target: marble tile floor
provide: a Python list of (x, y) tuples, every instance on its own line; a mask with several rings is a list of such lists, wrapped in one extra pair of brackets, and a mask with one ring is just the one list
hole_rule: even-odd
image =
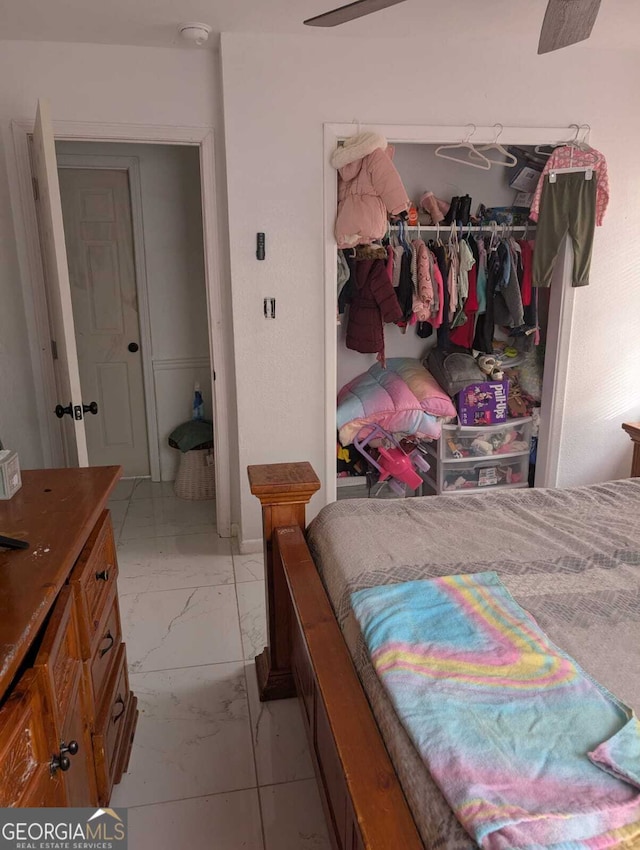
[(328, 850), (330, 846), (297, 701), (259, 702), (253, 657), (264, 646), (266, 628), (262, 555), (239, 555), (231, 540), (217, 537), (214, 502), (189, 502), (175, 498), (171, 484), (139, 479), (120, 481), (109, 504), (118, 548), (120, 597), (123, 637), (127, 645), (131, 687), (138, 696), (140, 715), (128, 773), (114, 790), (111, 805), (128, 807), (130, 850), (178, 850), (189, 847), (206, 847), (215, 850)]

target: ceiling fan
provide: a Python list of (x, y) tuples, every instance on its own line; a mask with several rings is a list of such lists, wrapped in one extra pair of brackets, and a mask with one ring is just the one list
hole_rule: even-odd
[[(601, 0), (549, 0), (542, 27), (538, 48), (538, 54), (551, 52), (589, 38), (599, 11)], [(333, 27), (406, 1), (404, 0), (356, 0), (356, 1), (303, 21), (305, 25), (320, 27)]]

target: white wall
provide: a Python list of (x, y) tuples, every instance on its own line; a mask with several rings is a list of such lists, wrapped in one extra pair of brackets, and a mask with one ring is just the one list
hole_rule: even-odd
[[(222, 55), (240, 451), (242, 534), (246, 540), (260, 535), (259, 505), (249, 492), (243, 471), (248, 463), (310, 460), (320, 475), (324, 472), (325, 421), (324, 372), (323, 171), (323, 122), (349, 122), (403, 124), (560, 126), (588, 121), (592, 127), (592, 142), (608, 156), (613, 201), (604, 226), (596, 235), (591, 286), (578, 293), (571, 356), (564, 436), (560, 456), (560, 481), (564, 486), (628, 475), (631, 445), (619, 425), (626, 418), (640, 419), (640, 278), (636, 272), (640, 247), (637, 212), (640, 207), (640, 178), (635, 141), (640, 130), (640, 116), (636, 106), (640, 59), (636, 53), (595, 51), (584, 45), (539, 58), (530, 34), (495, 34), (496, 44), (473, 44), (471, 29), (468, 45), (461, 34), (452, 53), (451, 42), (425, 35), (415, 39), (363, 39), (223, 34)], [(443, 89), (417, 85), (411, 76), (428, 46), (430, 67), (442, 68)], [(256, 230), (267, 232), (267, 261), (258, 263), (254, 255)], [(278, 299), (277, 320), (265, 321), (261, 308), (264, 295)], [(487, 65), (481, 77), (471, 73), (467, 55)], [(312, 513), (323, 503), (322, 491), (312, 501)]]
[[(35, 114), (37, 98), (44, 97), (50, 101), (55, 120), (214, 127), (217, 146), (218, 215), (221, 227), (221, 281), (230, 359), (231, 349), (228, 244), (226, 229), (226, 196), (219, 57), (210, 50), (149, 48), (109, 45), (0, 41), (0, 147), (11, 146), (9, 124), (12, 119), (32, 118)], [(0, 435), (6, 444), (19, 450), (23, 467), (38, 467), (44, 462), (32, 401), (34, 389), (31, 371), (19, 267), (9, 198), (7, 164), (13, 164), (6, 150), (0, 150), (0, 387)], [(238, 512), (237, 485), (232, 475), (232, 509), (235, 516)], [(237, 448), (234, 443), (231, 447), (233, 468), (237, 467)], [(235, 396), (228, 401), (235, 418)], [(236, 428), (232, 421), (230, 435), (235, 436)]]
[[(480, 202), (486, 206), (513, 205), (515, 191), (509, 188), (509, 176), (511, 169), (497, 167), (487, 171), (458, 164), (435, 155), (436, 145), (408, 144), (395, 144), (394, 149), (394, 163), (403, 180), (409, 198), (417, 205), (423, 193), (428, 190), (443, 200), (450, 201), (452, 196), (468, 194), (472, 197), (471, 213), (475, 214)], [(464, 156), (464, 152), (450, 151), (451, 156)], [(487, 153), (492, 158), (498, 158), (498, 153)]]
[(209, 350), (202, 225), (199, 156), (197, 147), (136, 144), (57, 142), (57, 153), (137, 157), (139, 161), (145, 253), (151, 326), (152, 362), (156, 392), (161, 472), (161, 480), (174, 480), (179, 454), (167, 444), (167, 436), (178, 424), (190, 418), (194, 381), (201, 382), (207, 419), (212, 417), (209, 371)]

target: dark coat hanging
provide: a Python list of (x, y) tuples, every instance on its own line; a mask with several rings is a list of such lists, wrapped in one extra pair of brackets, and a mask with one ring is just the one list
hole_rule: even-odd
[(382, 260), (359, 260), (355, 267), (355, 291), (350, 305), (346, 338), (346, 347), (362, 353), (378, 353), (384, 350), (383, 322), (396, 322), (402, 319), (402, 312), (386, 268), (386, 262)]

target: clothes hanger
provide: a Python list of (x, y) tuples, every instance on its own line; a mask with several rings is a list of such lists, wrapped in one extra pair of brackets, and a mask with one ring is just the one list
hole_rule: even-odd
[(470, 154), (471, 157), (478, 156), (480, 151), (487, 151), (494, 150), (504, 158), (502, 159), (494, 159), (485, 157), (491, 165), (496, 165), (511, 168), (516, 166), (518, 162), (517, 158), (503, 147), (498, 141), (504, 129), (503, 124), (497, 123), (494, 126), (496, 133), (493, 142), (476, 146)]
[[(591, 129), (590, 125), (586, 124), (579, 125), (574, 123), (569, 125), (569, 128), (575, 130), (573, 138), (568, 140), (563, 140), (545, 144), (537, 145), (534, 149), (534, 153), (539, 153), (548, 156), (547, 152), (541, 150), (541, 148), (554, 148), (565, 146), (572, 146), (584, 151), (589, 151), (593, 150), (586, 140), (589, 136)], [(580, 133), (584, 128), (585, 134), (584, 138), (580, 140)]]
[[(490, 161), (471, 144), (470, 140), (477, 128), (473, 123), (467, 126), (473, 128), (461, 142), (452, 144), (440, 145), (435, 151), (435, 156), (441, 158), (461, 164), (484, 170), (488, 170), (492, 167)], [(468, 156), (464, 159), (449, 155), (442, 151), (464, 150), (468, 152)], [(478, 161), (475, 162), (467, 158), (473, 154), (477, 156)]]
[(575, 137), (564, 145), (572, 150), (577, 149), (587, 154), (592, 158), (590, 163), (583, 163), (578, 166), (573, 166), (573, 153), (570, 154), (569, 162), (569, 166), (554, 168), (549, 171), (549, 183), (555, 183), (557, 178), (557, 173), (579, 173), (581, 172), (585, 174), (585, 180), (591, 180), (593, 177), (593, 168), (598, 162), (599, 158), (596, 152), (584, 141), (579, 139), (580, 131), (584, 128), (586, 128), (585, 140), (590, 130), (589, 125), (570, 125), (576, 128)]
[(488, 253), (496, 249), (498, 241), (498, 227), (497, 222), (493, 221), (491, 223), (491, 234), (489, 246)]

